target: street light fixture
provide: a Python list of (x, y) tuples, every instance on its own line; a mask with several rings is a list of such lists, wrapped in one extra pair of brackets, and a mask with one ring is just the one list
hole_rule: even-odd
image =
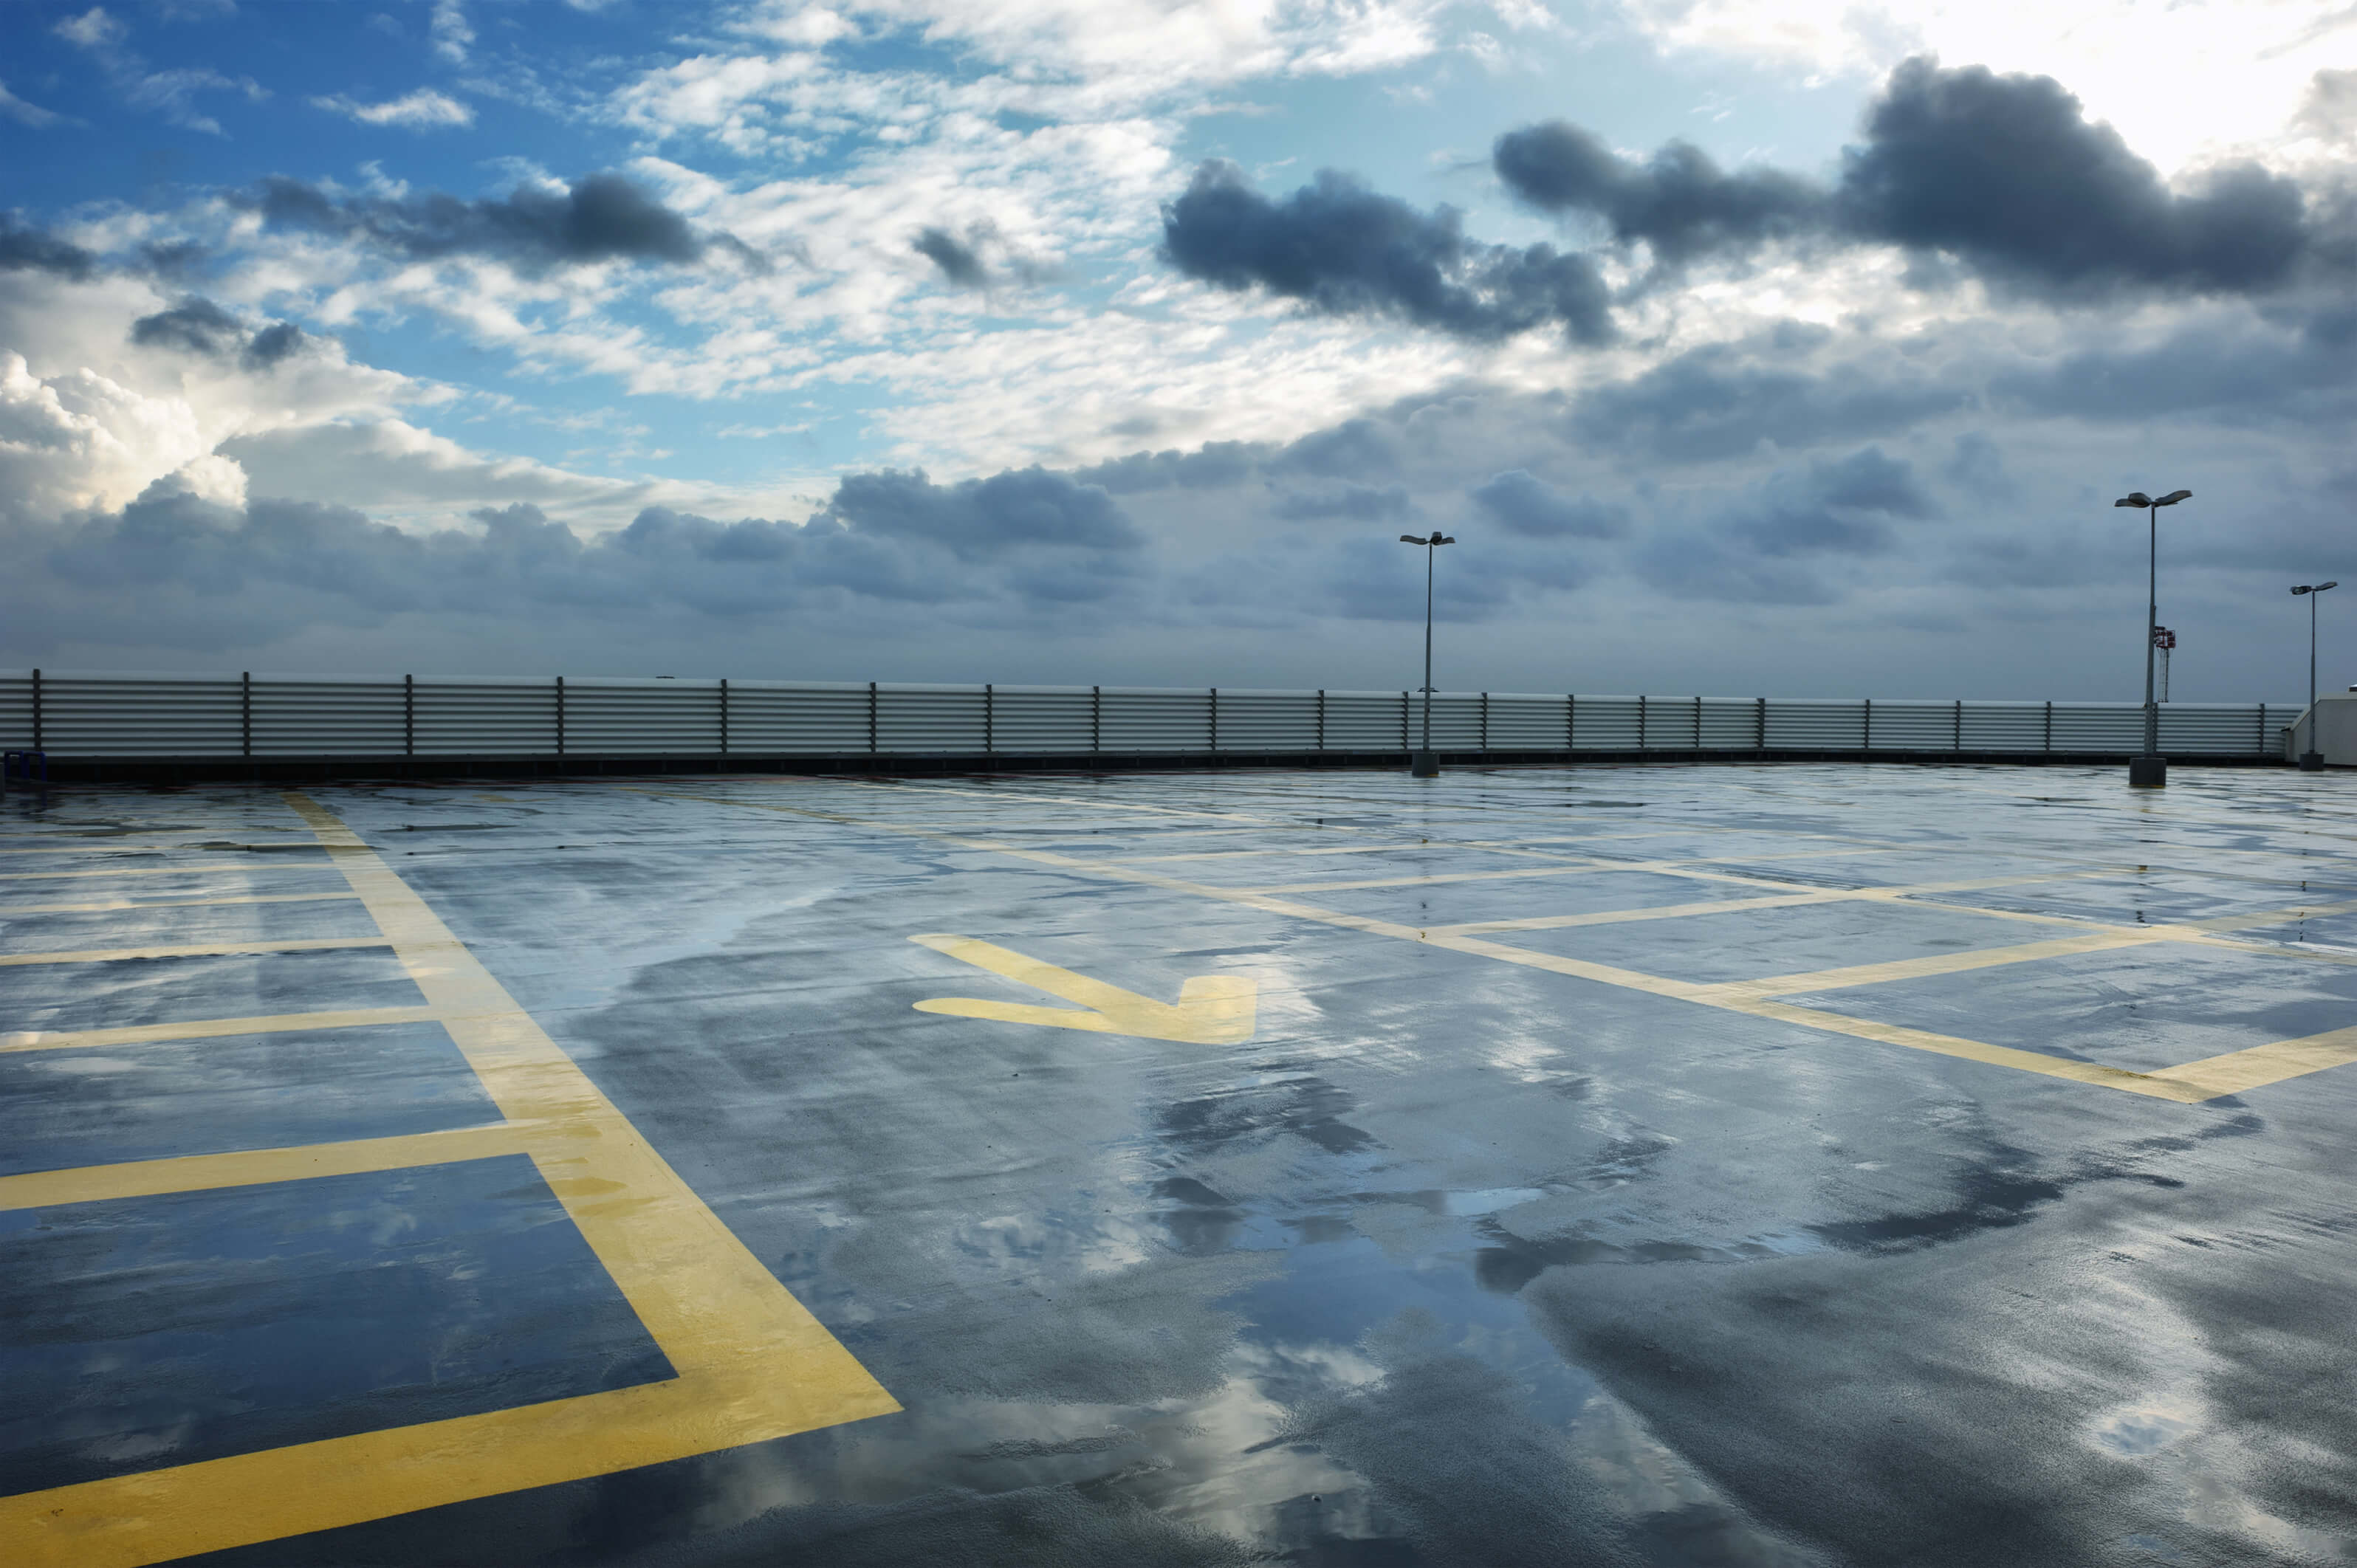
[(2309, 596), (2311, 611), (2311, 646), (2309, 692), (2308, 709), (2309, 747), (2298, 757), (2298, 767), (2304, 771), (2320, 771), (2323, 766), (2323, 757), (2318, 746), (2318, 721), (2316, 714), (2317, 627), (2316, 598), (2323, 592), (2338, 586), (2337, 580), (2323, 583), (2293, 586), (2290, 590), (2293, 596)]
[(1423, 721), (1422, 744), (1412, 759), (1411, 776), (1418, 778), (1437, 778), (1439, 769), (1432, 749), (1431, 734), (1433, 597), (1433, 558), (1437, 547), (1457, 542), (1436, 529), (1428, 538), (1411, 535), (1400, 535), (1401, 542), (1427, 549), (1427, 596), (1424, 683), (1422, 689)]
[(2142, 509), (2147, 511), (2149, 541), (2147, 629), (2145, 641), (2146, 667), (2145, 719), (2143, 753), (2130, 762), (2129, 783), (2136, 788), (2158, 788), (2166, 785), (2166, 760), (2158, 754), (2158, 713), (2155, 694), (2155, 633), (2157, 627), (2157, 509), (2174, 505), (2190, 497), (2192, 492), (2182, 489), (2156, 499), (2137, 490), (2115, 501), (2115, 507)]

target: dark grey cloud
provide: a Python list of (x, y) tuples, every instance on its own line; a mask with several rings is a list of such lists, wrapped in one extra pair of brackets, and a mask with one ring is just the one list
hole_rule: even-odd
[(1371, 475), (1390, 475), (1401, 467), (1398, 451), (1375, 421), (1361, 417), (1296, 440), (1267, 463), (1270, 472), (1281, 475), (1304, 474), (1334, 478), (1363, 478)]
[(25, 226), (11, 213), (0, 212), (0, 271), (36, 271), (48, 273), (79, 282), (94, 276), (99, 263), (94, 253), (38, 229)]
[(933, 262), (949, 282), (960, 287), (981, 287), (988, 282), (987, 271), (976, 252), (942, 228), (927, 226), (911, 241), (911, 250)]
[(1575, 342), (1598, 345), (1615, 338), (1608, 290), (1589, 259), (1540, 243), (1522, 250), (1467, 240), (1456, 210), (1444, 207), (1427, 214), (1330, 170), (1279, 201), (1262, 196), (1233, 165), (1214, 159), (1200, 166), (1187, 191), (1163, 208), (1164, 254), (1182, 274), (1238, 293), (1257, 286), (1332, 315), (1386, 316), (1474, 340), (1495, 340), (1542, 327), (1558, 327)]
[(243, 344), (247, 333), (244, 324), (219, 305), (202, 296), (189, 296), (167, 310), (137, 318), (131, 328), (130, 341), (142, 346), (174, 349), (207, 355), (221, 355)]
[(2157, 343), (2086, 348), (2046, 362), (2008, 367), (1990, 378), (1989, 396), (2009, 412), (2070, 415), (2098, 421), (2142, 420), (2159, 415), (2199, 414), (2226, 425), (2287, 421), (2325, 426), (2345, 425), (2357, 400), (2357, 305), (2341, 305), (2309, 312), (2276, 313), (2267, 318), (2236, 311), (2189, 320)]
[(1726, 174), (1701, 150), (1684, 142), (1671, 142), (1642, 165), (1620, 157), (1588, 133), (1558, 119), (1507, 133), (1493, 145), (1493, 166), (1511, 189), (1530, 204), (1553, 212), (1588, 211), (1604, 220), (1617, 242), (1646, 242), (1662, 263), (1679, 263), (1701, 254), (1744, 249), (1822, 228), (1824, 220), (1825, 193), (1796, 177), (1768, 169)]
[(1144, 548), (1145, 537), (1102, 488), (1075, 482), (1071, 477), (1035, 467), (945, 486), (932, 483), (922, 472), (881, 471), (844, 477), (821, 519), (887, 539), (920, 540), (941, 545), (965, 561), (991, 557), (1016, 546), (1066, 546), (1099, 551), (1129, 552)]
[(2207, 292), (2262, 293), (2287, 283), (2309, 242), (2305, 198), (2297, 184), (2249, 162), (2222, 166), (2189, 194), (2174, 193), (2110, 126), (2088, 123), (2078, 100), (2050, 77), (1996, 74), (1982, 66), (1946, 70), (1921, 58), (1900, 65), (1867, 115), (1865, 145), (1846, 154), (1839, 194), (1844, 221), (1854, 232), (1913, 247), (1950, 251), (1992, 274), (2055, 290), (2131, 282)]
[(1072, 477), (1077, 484), (1094, 485), (1115, 496), (1172, 489), (1201, 489), (1232, 488), (1248, 479), (1255, 466), (1270, 458), (1277, 449), (1266, 444), (1215, 440), (1189, 454), (1172, 448), (1157, 452), (1140, 452), (1074, 471)]
[(293, 323), (277, 322), (250, 334), (244, 322), (213, 301), (199, 295), (189, 295), (168, 309), (135, 319), (129, 339), (137, 345), (224, 358), (235, 353), (247, 370), (265, 371), (302, 351), (313, 340)]
[(1909, 365), (1878, 366), (1850, 363), (1797, 368), (1775, 361), (1801, 358), (1824, 339), (1820, 333), (1772, 334), (1755, 345), (1711, 345), (1689, 351), (1627, 381), (1595, 388), (1576, 399), (1569, 420), (1574, 434), (1598, 449), (1680, 462), (1740, 456), (1767, 445), (1790, 450), (1892, 433), (1972, 404), (1975, 391)]
[(1388, 522), (1407, 520), (1415, 510), (1406, 487), (1397, 484), (1381, 487), (1347, 483), (1318, 490), (1280, 493), (1274, 510), (1276, 517), (1290, 521), (1340, 519), (1369, 522)]
[(524, 187), (503, 198), (468, 200), (441, 192), (397, 198), (340, 195), (285, 177), (271, 177), (246, 200), (271, 223), (355, 238), (403, 257), (429, 260), (458, 255), (483, 256), (528, 273), (613, 260), (683, 264), (697, 262), (714, 246), (742, 257), (754, 254), (731, 235), (700, 236), (683, 217), (622, 176), (608, 172), (584, 176), (561, 192)]
[(1758, 505), (1732, 521), (1727, 532), (1761, 555), (1775, 557), (1821, 553), (1869, 554), (1889, 551), (1894, 541), (1892, 521), (1928, 519), (1939, 510), (1919, 485), (1908, 462), (1885, 456), (1878, 447), (1867, 447), (1840, 460), (1813, 462), (1803, 475), (1780, 474), (1770, 478)]
[(1866, 114), (1862, 143), (1846, 151), (1838, 181), (1831, 188), (1775, 169), (1725, 173), (1695, 147), (1674, 142), (1643, 164), (1619, 156), (1586, 131), (1556, 120), (1506, 133), (1493, 145), (1492, 167), (1518, 198), (1546, 211), (1595, 214), (1620, 242), (1645, 242), (1663, 263), (1749, 252), (1771, 241), (1814, 236), (1952, 255), (1991, 281), (2048, 296), (2087, 295), (2127, 285), (2194, 293), (2265, 294), (2290, 285), (2306, 267), (2346, 278), (2352, 268), (2348, 239), (2294, 181), (2247, 161), (2216, 168), (2188, 191), (2175, 191), (2107, 125), (2088, 122), (2079, 101), (2051, 77), (1997, 74), (1977, 66), (1948, 70), (1921, 57), (1898, 66)]
[(1483, 513), (1513, 534), (1534, 539), (1586, 538), (1607, 539), (1620, 537), (1630, 530), (1630, 512), (1625, 507), (1600, 502), (1588, 496), (1570, 497), (1521, 468), (1502, 471), (1467, 493)]

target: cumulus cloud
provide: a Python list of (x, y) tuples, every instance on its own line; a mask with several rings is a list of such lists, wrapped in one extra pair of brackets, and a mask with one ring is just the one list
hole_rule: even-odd
[(1259, 287), (1328, 315), (1391, 317), (1475, 341), (1493, 341), (1543, 327), (1555, 327), (1575, 342), (1592, 346), (1615, 338), (1607, 287), (1591, 261), (1542, 243), (1520, 249), (1469, 241), (1462, 232), (1459, 214), (1445, 207), (1426, 214), (1331, 170), (1279, 201), (1262, 196), (1234, 165), (1213, 159), (1200, 166), (1187, 191), (1163, 208), (1163, 254), (1185, 274), (1233, 293)]
[(0, 272), (21, 270), (47, 272), (76, 281), (85, 281), (96, 273), (98, 258), (90, 252), (40, 230), (22, 225), (13, 214), (0, 212)]
[(1318, 490), (1284, 492), (1277, 498), (1275, 515), (1289, 521), (1340, 519), (1362, 522), (1391, 522), (1407, 520), (1415, 510), (1407, 489), (1400, 484), (1379, 487), (1347, 483)]
[(1742, 456), (1763, 448), (1806, 449), (1824, 443), (1900, 431), (1968, 405), (1975, 396), (1972, 382), (1889, 357), (1818, 364), (1805, 362), (1806, 351), (1828, 340), (1819, 330), (1775, 331), (1758, 342), (1708, 344), (1677, 355), (1627, 380), (1598, 385), (1577, 396), (1571, 412), (1572, 429), (1593, 448), (1675, 461), (1704, 461)]
[(1570, 497), (1523, 469), (1511, 469), (1497, 474), (1469, 492), (1469, 499), (1489, 517), (1512, 534), (1534, 539), (1612, 539), (1628, 533), (1631, 521), (1627, 507), (1606, 503), (1586, 495)]
[(975, 251), (941, 227), (928, 226), (920, 231), (911, 243), (911, 250), (933, 262), (949, 282), (962, 287), (980, 287), (988, 281), (988, 272)]
[(1140, 452), (1078, 470), (1073, 476), (1077, 482), (1097, 486), (1116, 496), (1179, 489), (1192, 490), (1231, 488), (1244, 482), (1257, 465), (1273, 456), (1276, 449), (1267, 444), (1235, 441), (1210, 441), (1191, 453), (1170, 449), (1156, 452)]
[(1617, 156), (1589, 133), (1557, 120), (1506, 133), (1493, 145), (1492, 167), (1516, 197), (1548, 212), (1594, 214), (1620, 242), (1644, 242), (1663, 263), (1749, 253), (1772, 242), (1812, 236), (1953, 255), (1993, 282), (2056, 297), (2131, 285), (2190, 293), (2266, 294), (2293, 282), (2305, 263), (2344, 273), (2298, 184), (2249, 161), (2219, 166), (2184, 190), (2175, 190), (2108, 125), (2088, 121), (2079, 101), (2050, 76), (1999, 75), (1980, 65), (1950, 70), (1920, 57), (1898, 67), (1866, 113), (1862, 142), (1846, 152), (1838, 182), (1830, 188), (1774, 169), (1724, 173), (1695, 147), (1674, 142), (1642, 164)]
[(944, 547), (962, 560), (980, 560), (1016, 546), (1067, 546), (1096, 551), (1128, 552), (1143, 548), (1144, 537), (1103, 489), (1037, 467), (945, 486), (933, 483), (921, 472), (883, 471), (845, 476), (819, 518), (877, 537), (926, 541)]
[(561, 188), (523, 187), (505, 197), (469, 201), (444, 193), (396, 197), (345, 195), (288, 177), (273, 177), (245, 199), (272, 224), (350, 237), (405, 259), (422, 260), (479, 255), (527, 274), (614, 260), (683, 264), (698, 261), (712, 242), (696, 234), (685, 219), (624, 177), (611, 172), (586, 176)]
[(476, 116), (471, 107), (436, 90), (421, 88), (396, 98), (375, 103), (363, 102), (343, 94), (313, 97), (310, 102), (316, 107), (343, 115), (364, 124), (419, 129), (461, 127), (472, 124)]

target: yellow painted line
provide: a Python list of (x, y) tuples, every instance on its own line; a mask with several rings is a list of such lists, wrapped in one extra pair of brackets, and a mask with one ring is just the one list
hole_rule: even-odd
[(2081, 1060), (2012, 1048), (1760, 999), (1730, 1010), (1850, 1036), (2185, 1103), (2197, 1103), (2218, 1092), (2158, 1074), (2142, 1073)]
[(898, 1411), (899, 1405), (737, 1240), (410, 887), (337, 818), (301, 795), (287, 796), (371, 913), (509, 1124), (501, 1132), (518, 1140), (678, 1375), (670, 1381), (0, 1498), (0, 1532), (15, 1568), (127, 1568), (729, 1448)]
[(2201, 1098), (2235, 1094), (2319, 1070), (2357, 1062), (2357, 1027), (2346, 1027), (2314, 1036), (2266, 1044), (2159, 1070), (2152, 1076), (2186, 1085)]
[[(1542, 857), (1559, 863), (1553, 865), (1477, 872), (1445, 873), (1351, 881), (1322, 881), (1254, 887), (1243, 891), (1271, 895), (1397, 887), (1608, 872), (1654, 873), (1758, 886), (1791, 886), (1794, 884), (1768, 877), (1699, 874), (1685, 868), (1732, 863), (1750, 864), (1771, 859), (1782, 860), (1889, 853), (1880, 849), (1846, 849), (1776, 856), (1747, 854), (1659, 860), (1624, 860), (1546, 854)], [(1538, 857), (1542, 852), (1497, 849), (1484, 851), (1492, 854), (1521, 854)], [(1404, 852), (1421, 846), (1404, 845)]]
[(124, 1046), (169, 1041), (436, 1021), (441, 1015), (427, 1005), (341, 1010), (238, 1017), (75, 1031), (20, 1031), (0, 1034), (0, 1053)]
[(2166, 940), (2166, 929), (2157, 928), (2144, 931), (2110, 929), (2035, 942), (1947, 952), (1894, 961), (1715, 984), (1698, 1001), (1736, 1001), (1879, 984), (2147, 944)]
[[(1930, 893), (1965, 891), (2110, 875), (2105, 872), (2045, 873), (1920, 885), (1822, 890), (1750, 898), (1733, 898), (1586, 913), (1466, 923), (1428, 929), (1437, 935), (1464, 935), (1546, 929), (1710, 915), (1723, 912), (1792, 908), (1827, 903), (1901, 900)], [(2078, 924), (2076, 917), (2021, 916), (2025, 919), (2047, 923)], [(1932, 908), (1977, 915), (1987, 910), (1940, 904)]]
[(41, 914), (113, 912), (127, 910), (184, 908), (250, 905), (352, 900), (357, 896), (348, 891), (156, 899), (120, 899), (91, 902), (36, 905), (0, 906), (0, 918)]
[(385, 937), (302, 938), (259, 941), (175, 945), (100, 950), (0, 954), (0, 966), (75, 963), (191, 957), (255, 955), (288, 951), (390, 946)]
[(908, 940), (952, 958), (1076, 1004), (1076, 1008), (1057, 1008), (975, 998), (937, 998), (914, 1003), (918, 1011), (1202, 1044), (1236, 1044), (1251, 1039), (1255, 1025), (1257, 983), (1248, 976), (1204, 975), (1186, 979), (1174, 1006), (987, 942), (947, 934), (920, 934)]
[(490, 1125), (384, 1138), (144, 1161), (0, 1176), (0, 1210), (15, 1210), (107, 1199), (145, 1197), (414, 1167), (524, 1152), (517, 1129), (504, 1124)]
[[(1437, 929), (1425, 929), (1299, 904), (1253, 889), (1235, 889), (1187, 882), (1146, 870), (811, 810), (692, 793), (636, 789), (640, 793), (770, 811), (858, 827), (901, 832), (1108, 879), (1137, 883), (1343, 929), (1404, 940), (1749, 1015), (1783, 1021), (1831, 1033), (2189, 1103), (2233, 1090), (2211, 1089), (2196, 1079), (2136, 1072), (1804, 1008), (1726, 986), (1699, 984), (1528, 950)], [(2113, 927), (2089, 936), (2114, 939), (2110, 945), (2200, 938), (2198, 932), (2150, 927)], [(2305, 1049), (2282, 1054), (2282, 1059), (2314, 1060), (2318, 1065), (2293, 1069), (2306, 1072), (2338, 1064), (2337, 1046), (2289, 1042)], [(2254, 1058), (2253, 1071), (2269, 1069), (2276, 1058)], [(2216, 1080), (2233, 1081), (2228, 1069), (2219, 1068)]]
[[(94, 870), (0, 873), (0, 881), (53, 880), (144, 875), (192, 875), (221, 873), (250, 873), (264, 866), (250, 862), (237, 865), (222, 865), (120, 867)], [(326, 862), (292, 862), (285, 868), (321, 870), (331, 869)]]

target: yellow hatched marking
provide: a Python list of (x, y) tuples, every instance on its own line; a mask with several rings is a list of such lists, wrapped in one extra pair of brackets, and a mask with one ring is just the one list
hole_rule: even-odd
[(391, 946), (386, 937), (366, 938), (322, 938), (160, 946), (103, 950), (0, 954), (0, 966), (77, 963), (211, 956), (243, 956), (291, 951)]
[(1077, 1004), (1077, 1008), (1057, 1008), (979, 998), (937, 998), (914, 1003), (918, 1011), (1201, 1044), (1236, 1044), (1250, 1039), (1255, 1026), (1257, 983), (1248, 976), (1197, 975), (1183, 982), (1178, 1002), (1171, 1005), (985, 941), (945, 934), (921, 934), (909, 940), (955, 959)]
[[(1803, 1008), (1732, 986), (1695, 983), (1524, 949), (1439, 929), (1423, 929), (1298, 903), (1256, 889), (1235, 889), (1188, 882), (1140, 868), (813, 810), (684, 792), (659, 791), (623, 786), (639, 793), (763, 810), (857, 827), (899, 832), (1087, 875), (1145, 885), (1334, 927), (1405, 940), (1827, 1032), (2184, 1102), (2194, 1102), (2240, 1090), (2208, 1089), (2192, 1078), (2141, 1073)], [(2242, 1060), (2243, 1069), (2216, 1068), (2212, 1079), (2252, 1089), (2341, 1063), (2338, 1046), (2285, 1042), (2286, 1050), (2265, 1047), (2211, 1059), (2214, 1063)], [(2188, 927), (2111, 927), (2097, 934), (2114, 937), (2111, 946), (2161, 940), (2190, 940), (2238, 946), (2201, 933), (2197, 923)], [(2229, 918), (2244, 929), (2267, 918), (2255, 913)], [(1943, 904), (1961, 913), (1997, 913)], [(2313, 910), (2273, 915), (2291, 920)], [(2179, 1072), (2212, 1065), (2196, 1062)], [(1895, 897), (1904, 889), (1876, 890)]]
[(375, 1139), (161, 1159), (0, 1176), (0, 1211), (110, 1199), (145, 1197), (406, 1168), (524, 1152), (518, 1128), (503, 1124), (490, 1125)]
[(337, 818), (301, 795), (287, 796), (372, 916), (505, 1119), (496, 1134), (528, 1155), (678, 1375), (670, 1381), (0, 1498), (0, 1534), (27, 1568), (125, 1568), (701, 1454), (898, 1411), (899, 1405), (737, 1240), (411, 888)]
[(239, 1017), (76, 1031), (18, 1031), (0, 1035), (0, 1053), (42, 1050), (113, 1047), (180, 1040), (436, 1021), (442, 1015), (427, 1005), (342, 1010)]
[(39, 914), (113, 912), (125, 910), (185, 908), (250, 905), (353, 900), (357, 896), (348, 891), (154, 899), (121, 899), (89, 902), (33, 905), (0, 906), (0, 918)]

